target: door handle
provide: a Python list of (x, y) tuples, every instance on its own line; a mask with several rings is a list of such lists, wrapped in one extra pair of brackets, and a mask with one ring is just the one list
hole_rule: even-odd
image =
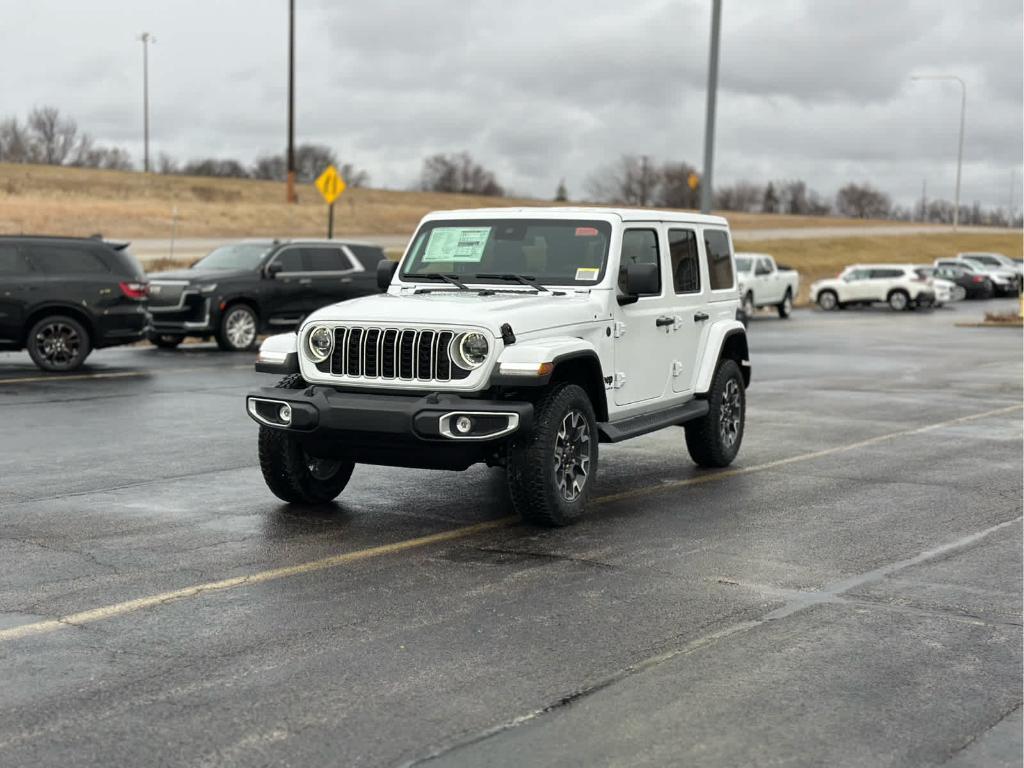
[(661, 316), (656, 319), (656, 327), (663, 327), (670, 326), (674, 325), (674, 318), (670, 316)]
[(698, 312), (694, 314), (694, 322), (701, 322), (705, 321), (709, 319), (709, 315), (703, 312)]
[(312, 279), (310, 278), (303, 278), (299, 280), (299, 284), (305, 285), (312, 284)]

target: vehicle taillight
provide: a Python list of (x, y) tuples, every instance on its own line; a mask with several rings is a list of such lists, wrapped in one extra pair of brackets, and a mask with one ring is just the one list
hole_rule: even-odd
[(985, 278), (979, 275), (976, 275), (972, 277), (972, 282), (977, 283), (983, 283)]
[(143, 300), (147, 298), (149, 293), (149, 284), (144, 282), (120, 282), (119, 285), (121, 291), (125, 297), (137, 300)]

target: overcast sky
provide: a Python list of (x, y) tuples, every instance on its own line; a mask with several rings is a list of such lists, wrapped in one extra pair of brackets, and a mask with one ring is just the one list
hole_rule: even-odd
[[(701, 164), (711, 0), (297, 0), (297, 141), (323, 142), (370, 173), (374, 186), (405, 188), (416, 182), (423, 156), (467, 149), (517, 193), (548, 198), (564, 176), (571, 194), (582, 198), (586, 177), (624, 152)], [(926, 178), (929, 197), (953, 198), (960, 101), (956, 82), (911, 82), (912, 74), (955, 73), (968, 83), (962, 200), (1007, 207), (1015, 172), (1015, 208), (1021, 206), (1022, 124), (1022, 3), (1018, 0), (724, 0), (715, 181), (800, 178), (829, 196), (846, 180), (870, 181), (906, 204), (918, 198)], [(123, 145), (141, 162), (141, 46), (136, 36), (145, 29), (157, 37), (150, 60), (152, 155), (239, 157), (247, 162), (262, 153), (282, 151), (286, 138), (287, 1), (270, 0), (0, 0), (0, 115), (24, 114), (35, 105), (56, 105), (102, 142)]]

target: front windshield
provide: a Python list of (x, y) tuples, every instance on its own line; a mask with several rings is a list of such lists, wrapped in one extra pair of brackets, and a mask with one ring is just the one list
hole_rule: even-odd
[(236, 244), (219, 247), (194, 264), (192, 269), (225, 270), (255, 270), (270, 248), (268, 244), (248, 243), (246, 244)]
[(735, 260), (736, 266), (738, 272), (751, 272), (753, 267), (753, 259), (749, 257), (745, 257), (737, 256)]
[(593, 220), (508, 219), (469, 219), (426, 222), (417, 233), (402, 268), (401, 277), (406, 280), (427, 281), (431, 273), (449, 275), (464, 283), (496, 283), (505, 275), (525, 276), (541, 284), (591, 286), (599, 282), (604, 274), (611, 232), (610, 223)]

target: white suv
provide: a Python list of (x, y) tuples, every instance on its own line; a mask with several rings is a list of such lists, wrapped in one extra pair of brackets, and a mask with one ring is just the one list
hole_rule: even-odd
[(685, 425), (685, 445), (699, 466), (722, 467), (732, 462), (742, 442), (750, 368), (745, 330), (735, 317), (738, 304), (733, 251), (727, 222), (723, 218), (676, 212), (572, 208), (442, 211), (425, 216), (400, 263), (381, 261), (377, 278), (385, 293), (332, 305), (310, 315), (296, 333), (270, 337), (261, 348), (256, 370), (288, 374), (277, 386), (250, 393), (246, 411), (260, 424), (259, 455), (265, 480), (273, 493), (289, 502), (318, 503), (332, 500), (344, 489), (356, 463), (459, 470), (479, 462), (506, 468), (512, 504), (528, 520), (561, 526), (583, 515), (597, 475), (599, 442), (617, 442), (670, 426)]
[(934, 289), (929, 278), (920, 276), (913, 265), (885, 264), (860, 264), (847, 267), (835, 278), (816, 281), (811, 286), (810, 300), (825, 310), (835, 310), (858, 304), (887, 303), (894, 310), (900, 311), (918, 306), (923, 307), (932, 306), (935, 301)]

